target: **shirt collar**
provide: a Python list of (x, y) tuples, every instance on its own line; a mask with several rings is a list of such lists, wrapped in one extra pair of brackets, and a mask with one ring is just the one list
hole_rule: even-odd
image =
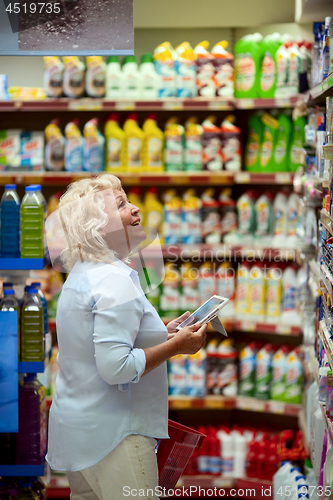
[(121, 269), (129, 276), (132, 274), (138, 276), (138, 272), (129, 267), (129, 266), (122, 261), (120, 260), (116, 257), (114, 257), (116, 265)]

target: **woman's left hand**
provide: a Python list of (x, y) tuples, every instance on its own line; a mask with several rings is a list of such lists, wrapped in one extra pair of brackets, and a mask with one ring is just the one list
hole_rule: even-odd
[(191, 312), (187, 311), (179, 317), (169, 322), (166, 326), (169, 334), (168, 336), (168, 340), (169, 340), (175, 336), (178, 332), (175, 328), (190, 316), (190, 313)]

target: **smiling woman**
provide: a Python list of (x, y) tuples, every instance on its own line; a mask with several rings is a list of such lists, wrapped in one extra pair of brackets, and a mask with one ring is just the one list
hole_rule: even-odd
[[(139, 222), (139, 208), (129, 202), (118, 178), (109, 174), (98, 176), (71, 184), (59, 203), (59, 215), (65, 235), (66, 245), (60, 256), (69, 273), (58, 302), (56, 323), (59, 349), (58, 359), (59, 373), (56, 380), (56, 393), (51, 407), (49, 421), (49, 439), (47, 459), (53, 470), (66, 470), (71, 490), (71, 500), (122, 500), (124, 487), (156, 491), (158, 477), (155, 451), (156, 439), (168, 437), (168, 397), (166, 360), (177, 354), (194, 354), (205, 344), (207, 326), (198, 324), (176, 331), (176, 327), (189, 316), (189, 312), (165, 325), (144, 295), (137, 273), (126, 264), (130, 252), (147, 238)], [(156, 499), (155, 494), (147, 498)]]

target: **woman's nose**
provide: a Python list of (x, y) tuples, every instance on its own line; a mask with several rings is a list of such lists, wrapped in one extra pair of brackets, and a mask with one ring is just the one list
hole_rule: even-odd
[(140, 209), (140, 208), (134, 205), (133, 205), (131, 210), (132, 214), (135, 214), (139, 213)]

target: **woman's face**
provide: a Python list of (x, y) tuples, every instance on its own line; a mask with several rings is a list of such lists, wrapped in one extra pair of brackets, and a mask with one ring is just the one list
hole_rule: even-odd
[(140, 209), (128, 201), (126, 194), (121, 191), (113, 189), (102, 190), (105, 206), (104, 210), (107, 214), (109, 219), (107, 225), (102, 229), (106, 234), (105, 239), (110, 249), (116, 251), (122, 259), (127, 257), (130, 252), (146, 239), (146, 235), (142, 228), (139, 215)]

